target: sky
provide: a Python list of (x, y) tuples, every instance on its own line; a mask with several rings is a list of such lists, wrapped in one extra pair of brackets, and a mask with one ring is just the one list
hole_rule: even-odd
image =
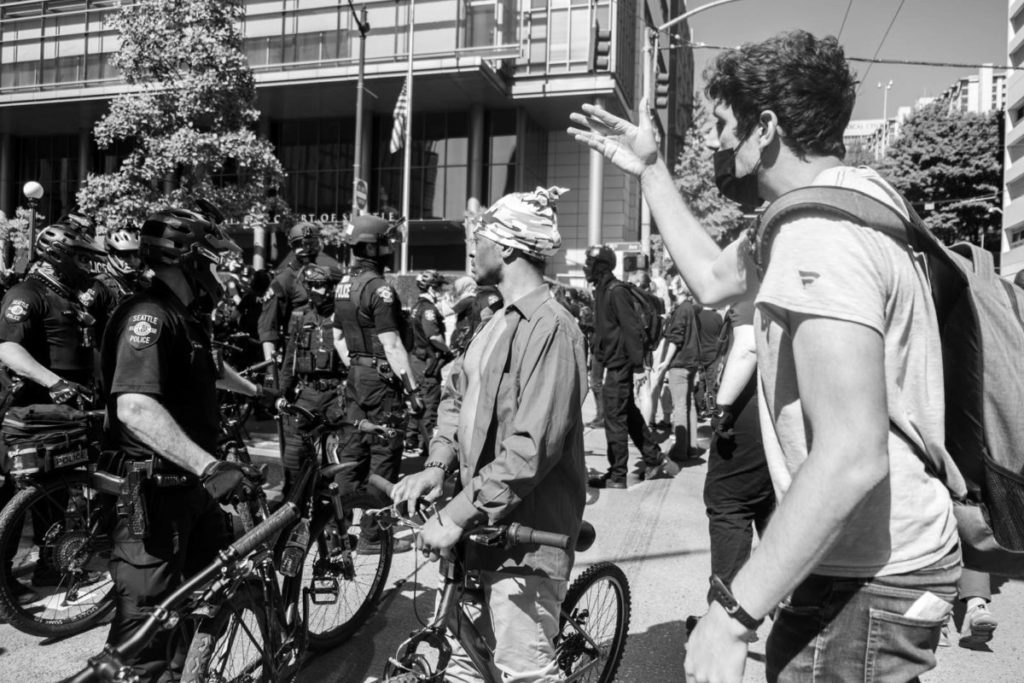
[[(873, 58), (877, 49), (879, 59), (909, 59), (934, 62), (1007, 65), (1008, 0), (904, 0), (897, 16), (901, 0), (740, 0), (705, 11), (689, 18), (694, 42), (730, 47), (765, 39), (782, 31), (802, 28), (817, 36), (838, 35), (847, 57)], [(855, 62), (853, 67), (861, 84), (852, 118), (881, 118), (883, 114), (883, 93), (876, 83), (894, 81), (886, 102), (889, 117), (894, 116), (898, 107), (912, 105), (920, 96), (937, 96), (957, 79), (977, 72), (978, 68), (892, 65)], [(708, 49), (694, 49), (695, 69), (695, 88), (702, 91), (704, 67), (718, 51)], [(712, 0), (686, 0), (688, 10), (707, 4)], [(883, 37), (895, 14), (895, 21), (883, 43)]]

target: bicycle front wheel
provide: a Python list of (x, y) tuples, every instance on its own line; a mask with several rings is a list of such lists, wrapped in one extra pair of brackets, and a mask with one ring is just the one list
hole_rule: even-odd
[(591, 566), (570, 585), (561, 609), (560, 628), (556, 649), (557, 661), (566, 681), (584, 681), (596, 683), (612, 683), (620, 664), (627, 638), (631, 607), (631, 597), (628, 582), (622, 570), (615, 564), (603, 562)]
[(71, 472), (20, 490), (0, 512), (0, 617), (18, 630), (35, 636), (52, 638), (73, 636), (84, 632), (109, 615), (114, 607), (112, 595), (113, 583), (107, 568), (112, 548), (109, 532), (113, 522), (113, 500), (92, 490), (87, 473)]
[(274, 670), (273, 655), (266, 613), (262, 606), (262, 594), (258, 583), (241, 585), (233, 596), (220, 605), (214, 615), (201, 621), (188, 650), (181, 683), (241, 683), (274, 682), (276, 678)]
[(388, 576), (392, 559), (393, 537), (390, 529), (379, 531), (377, 539), (371, 543), (360, 537), (362, 509), (350, 509), (354, 518), (349, 528), (350, 533), (342, 534), (336, 521), (330, 520), (316, 533), (313, 543), (305, 558), (302, 573), (297, 579), (301, 581), (301, 589), (309, 591), (308, 612), (308, 646), (311, 651), (320, 652), (335, 648), (350, 638), (367, 620), (375, 610)]

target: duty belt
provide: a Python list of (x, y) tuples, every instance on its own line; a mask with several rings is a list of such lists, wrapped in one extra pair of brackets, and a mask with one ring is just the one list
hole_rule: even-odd
[(340, 378), (322, 378), (300, 377), (298, 381), (299, 387), (309, 387), (317, 391), (326, 392), (337, 388), (341, 383)]
[(373, 356), (355, 355), (350, 357), (351, 365), (357, 365), (367, 367), (376, 367), (380, 364), (383, 364), (387, 362), (385, 358), (380, 358)]
[(191, 473), (186, 472), (178, 467), (159, 462), (155, 463), (152, 459), (144, 460), (136, 460), (128, 458), (123, 464), (127, 471), (139, 471), (158, 488), (192, 486), (199, 483), (199, 477)]

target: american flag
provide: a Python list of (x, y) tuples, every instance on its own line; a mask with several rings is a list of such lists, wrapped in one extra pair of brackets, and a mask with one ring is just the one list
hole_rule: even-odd
[(391, 135), (389, 148), (391, 154), (396, 153), (402, 147), (405, 135), (406, 120), (408, 113), (408, 78), (406, 78), (394, 109), (393, 116), (394, 123)]

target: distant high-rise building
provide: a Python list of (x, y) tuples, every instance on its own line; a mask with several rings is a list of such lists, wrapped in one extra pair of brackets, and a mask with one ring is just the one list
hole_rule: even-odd
[(1006, 94), (1006, 83), (1010, 72), (1006, 70), (996, 70), (991, 64), (981, 67), (978, 73), (962, 77), (949, 86), (938, 99), (952, 112), (969, 113), (985, 113), (1002, 110), (1005, 106)]
[[(1024, 269), (1024, 71), (1015, 70), (1005, 81), (1003, 101), (1005, 112), (1005, 142), (1003, 180), (1004, 186), (1002, 206), (1002, 240), (1000, 262), (1000, 272), (1004, 277), (1011, 278), (1019, 271)], [(1024, 65), (1024, 4), (1018, 0), (1008, 0), (1008, 63), (1015, 67)]]

